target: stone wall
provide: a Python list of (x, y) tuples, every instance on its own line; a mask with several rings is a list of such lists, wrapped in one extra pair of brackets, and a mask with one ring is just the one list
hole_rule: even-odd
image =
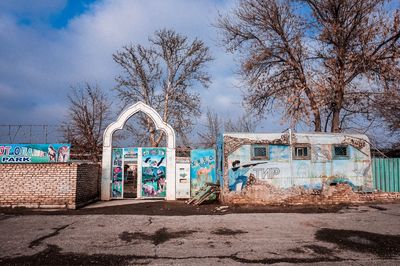
[(73, 209), (89, 201), (97, 198), (99, 194), (99, 176), (100, 166), (96, 164), (80, 163), (41, 163), (39, 164), (0, 164), (0, 206), (7, 207), (18, 207), (51, 208), (66, 208)]
[(392, 192), (381, 192), (377, 191), (369, 193), (354, 192), (349, 184), (336, 184), (338, 185), (324, 187), (321, 191), (306, 190), (302, 188), (295, 188), (283, 190), (278, 190), (272, 186), (260, 185), (256, 184), (245, 188), (243, 191), (237, 193), (233, 192), (224, 195), (221, 199), (224, 204), (250, 204), (273, 205), (319, 205), (328, 204), (332, 205), (337, 204), (358, 204), (371, 202), (376, 203), (400, 202), (400, 193)]

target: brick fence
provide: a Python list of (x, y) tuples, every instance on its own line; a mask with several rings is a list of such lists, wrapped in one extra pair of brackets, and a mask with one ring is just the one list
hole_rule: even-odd
[(17, 206), (40, 208), (65, 208), (74, 209), (89, 202), (98, 198), (100, 190), (100, 165), (91, 163), (41, 163), (37, 164), (0, 164), (0, 206), (5, 207), (19, 207)]

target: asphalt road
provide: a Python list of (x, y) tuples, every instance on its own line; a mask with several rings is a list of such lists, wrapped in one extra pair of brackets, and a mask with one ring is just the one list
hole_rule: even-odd
[[(158, 265), (162, 264), (191, 265), (212, 265), (275, 264), (284, 265), (293, 263), (335, 265), (400, 265), (400, 204), (388, 204), (384, 205), (344, 207), (333, 212), (315, 213), (226, 213), (229, 211), (216, 211), (214, 215), (151, 215), (117, 214), (119, 206), (115, 206), (114, 214), (102, 214), (78, 212), (59, 213), (47, 212), (30, 212), (22, 213), (0, 212), (0, 265), (130, 265), (141, 264)], [(153, 207), (166, 205), (161, 202), (153, 205)]]

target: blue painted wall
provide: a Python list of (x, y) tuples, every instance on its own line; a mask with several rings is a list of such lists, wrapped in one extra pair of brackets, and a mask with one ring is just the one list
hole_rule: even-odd
[[(306, 160), (296, 160), (291, 156), (292, 150), (289, 145), (268, 145), (269, 155), (267, 160), (252, 160), (251, 149), (252, 151), (252, 144), (245, 144), (241, 146), (227, 156), (227, 161), (228, 169), (221, 169), (225, 173), (227, 170), (227, 178), (229, 191), (240, 191), (245, 188), (246, 184), (251, 177), (259, 182), (283, 189), (294, 187), (302, 187), (308, 189), (321, 189), (325, 184), (326, 186), (336, 183), (347, 183), (355, 190), (369, 191), (372, 189), (371, 185), (371, 161), (369, 153), (369, 147), (361, 149), (348, 145), (348, 158), (333, 158), (333, 147), (335, 140), (321, 137), (316, 141), (312, 141), (313, 136), (309, 136), (310, 142), (302, 141), (310, 146), (311, 156)], [(336, 144), (341, 144), (342, 140), (338, 137)], [(325, 145), (324, 140), (329, 143)]]

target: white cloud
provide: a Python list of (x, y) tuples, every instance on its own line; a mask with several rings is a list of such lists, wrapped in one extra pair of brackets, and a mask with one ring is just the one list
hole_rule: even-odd
[[(213, 78), (213, 83), (209, 89), (193, 88), (201, 93), (203, 110), (209, 107), (224, 117), (232, 117), (242, 113), (241, 100), (241, 93), (238, 88), (239, 78), (234, 74), (235, 66), (233, 56), (217, 45), (217, 30), (210, 25), (215, 21), (218, 9), (225, 11), (233, 5), (235, 1), (213, 1), (159, 0), (146, 1), (114, 0), (105, 0), (93, 3), (85, 13), (71, 19), (65, 27), (60, 29), (52, 28), (47, 25), (20, 25), (16, 16), (14, 16), (15, 10), (0, 11), (0, 75), (2, 102), (6, 100), (10, 104), (0, 105), (1, 116), (0, 124), (33, 122), (54, 124), (62, 121), (67, 108), (66, 95), (70, 86), (86, 81), (96, 83), (113, 95), (110, 89), (115, 85), (114, 79), (121, 69), (112, 61), (112, 54), (126, 45), (132, 43), (147, 44), (147, 38), (160, 28), (173, 28), (178, 32), (193, 38), (197, 37), (205, 41), (210, 48), (215, 59), (210, 65), (209, 70)], [(50, 11), (59, 10), (66, 2), (60, 1), (51, 6), (52, 1), (48, 1)], [(30, 12), (37, 15), (38, 10), (34, 8)]]

